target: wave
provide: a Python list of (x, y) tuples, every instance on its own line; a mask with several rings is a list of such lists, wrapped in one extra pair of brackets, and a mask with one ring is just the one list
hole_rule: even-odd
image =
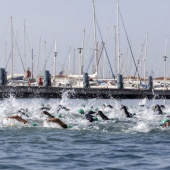
[[(50, 122), (46, 121), (47, 117), (40, 114), (39, 108), (43, 105), (50, 105), (51, 108), (49, 112), (56, 118), (60, 118), (63, 122), (67, 124), (69, 128), (68, 130), (74, 130), (85, 131), (83, 130), (95, 131), (103, 133), (117, 133), (115, 134), (124, 133), (150, 133), (165, 132), (169, 133), (169, 128), (160, 128), (160, 121), (166, 118), (170, 114), (170, 109), (169, 100), (155, 100), (157, 99), (150, 100), (146, 99), (138, 100), (126, 100), (104, 99), (68, 99), (68, 92), (64, 92), (62, 98), (62, 99), (25, 99), (16, 99), (12, 97), (0, 101), (0, 128), (9, 127), (14, 127), (21, 128), (25, 127), (30, 128), (30, 127), (39, 128), (45, 127), (46, 128), (56, 128), (61, 129), (60, 125)], [(84, 109), (85, 113), (90, 110), (95, 110), (96, 108), (104, 113), (110, 120), (103, 120), (98, 116), (98, 121), (90, 123), (83, 114), (78, 113), (78, 109)], [(29, 117), (22, 115), (22, 118), (27, 120), (30, 124), (24, 125), (23, 123), (16, 120), (7, 118), (9, 116), (16, 114), (19, 109), (28, 109), (28, 113)], [(157, 104), (164, 105), (165, 109), (163, 110), (164, 114), (160, 115), (153, 111), (152, 107)], [(120, 109), (121, 105), (127, 106), (129, 113), (136, 115), (132, 118), (127, 118), (124, 114)], [(57, 112), (60, 104), (70, 109), (69, 111), (61, 110)], [(102, 106), (106, 106), (110, 105), (114, 108), (104, 107)]]

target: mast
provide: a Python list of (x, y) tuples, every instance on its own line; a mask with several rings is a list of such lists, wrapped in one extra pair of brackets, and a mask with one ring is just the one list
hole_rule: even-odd
[(116, 39), (118, 38), (116, 38), (117, 34), (116, 36), (117, 31), (116, 30), (116, 26), (114, 26), (115, 35), (114, 40), (115, 38), (115, 60), (114, 58), (115, 62), (115, 72), (117, 76), (117, 50), (116, 52), (117, 48), (117, 43)]
[(74, 49), (74, 53), (73, 66), (73, 73), (74, 75), (76, 71), (75, 68), (76, 68), (75, 65), (75, 47)]
[(46, 59), (47, 61), (46, 54), (46, 41), (44, 41), (44, 45), (45, 47), (44, 52), (45, 60), (45, 64), (44, 68), (46, 71), (46, 61), (47, 63)]
[(119, 21), (119, 0), (117, 0), (117, 31), (116, 29), (117, 33), (117, 51), (118, 55), (117, 53), (118, 57), (118, 74), (120, 74), (120, 37), (119, 28), (120, 30)]
[(33, 48), (32, 50), (32, 72), (31, 77), (33, 80), (33, 65), (34, 67), (33, 63), (34, 65), (33, 58)]
[(165, 47), (165, 56), (163, 56), (165, 65), (164, 66), (164, 88), (165, 90), (166, 78), (166, 67), (167, 53), (167, 46), (168, 38), (166, 36)]
[(25, 19), (23, 19), (24, 25), (24, 54), (25, 64), (25, 68), (27, 68), (26, 59), (26, 34), (25, 23)]
[(97, 44), (96, 31), (96, 20), (95, 11), (95, 7), (94, 0), (92, 0), (93, 13), (93, 17), (94, 31), (94, 43), (95, 57), (95, 61), (96, 69), (97, 77), (96, 77), (98, 81), (98, 70), (97, 57)]
[(82, 43), (82, 47), (81, 60), (81, 74), (83, 74), (83, 69), (84, 65), (83, 67), (84, 60), (84, 56), (83, 55), (84, 51), (84, 47), (85, 35), (85, 30), (83, 30), (83, 34)]
[(4, 65), (6, 65), (7, 59), (7, 40), (5, 43), (4, 52), (5, 60), (4, 61)]
[(146, 33), (145, 44), (145, 52), (144, 65), (144, 83), (146, 80), (146, 65), (147, 53), (147, 49), (148, 37), (148, 33)]
[(82, 48), (78, 48), (79, 52), (79, 88), (80, 86), (80, 78), (82, 66), (81, 63), (81, 59), (82, 53), (81, 55), (82, 51)]
[(168, 37), (166, 37), (165, 46), (165, 56), (167, 56), (167, 49)]
[[(106, 52), (104, 52), (103, 61), (103, 80), (105, 77), (105, 64), (106, 56)], [(106, 30), (106, 34), (105, 43), (103, 44), (105, 49), (107, 46), (107, 41), (108, 31), (108, 27)]]
[(39, 70), (39, 64), (40, 52), (41, 39), (41, 36), (39, 40), (39, 44), (38, 47), (39, 45), (38, 54), (38, 58), (37, 61), (38, 59), (37, 64), (37, 76), (38, 78)]
[(12, 47), (11, 52), (11, 64), (12, 62), (11, 69), (11, 78), (13, 78), (13, 28), (12, 15), (11, 18), (11, 49)]
[(71, 72), (71, 46), (69, 50), (68, 63), (68, 76)]
[(57, 49), (56, 44), (56, 40), (55, 38), (55, 43), (54, 56), (54, 60), (53, 73), (53, 83), (55, 81), (56, 71), (56, 62), (57, 52), (56, 47)]

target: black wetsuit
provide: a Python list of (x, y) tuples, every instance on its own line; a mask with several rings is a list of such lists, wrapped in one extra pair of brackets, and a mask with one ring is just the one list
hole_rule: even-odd
[(86, 115), (85, 113), (85, 118), (90, 122), (94, 122), (95, 121), (94, 116), (91, 115), (97, 112), (91, 111), (89, 111)]
[(60, 110), (60, 109), (67, 110), (65, 111), (69, 111), (71, 110), (62, 105), (59, 105), (57, 110), (57, 114)]
[(108, 105), (104, 104), (102, 105), (104, 108), (108, 108), (112, 109), (114, 107), (112, 105)]
[(122, 110), (123, 110), (127, 118), (132, 118), (133, 117), (131, 113), (129, 112), (128, 111), (126, 106), (122, 106), (121, 109)]
[(21, 109), (16, 112), (22, 115), (21, 116), (23, 115), (27, 117), (29, 117), (28, 114), (24, 113), (28, 111), (24, 109), (23, 109)]
[(52, 108), (44, 106), (39, 109), (41, 110), (50, 110)]
[(158, 105), (154, 106), (153, 110), (156, 111), (158, 111), (158, 114), (163, 114), (163, 112), (161, 108), (162, 104), (161, 106), (157, 104)]
[(94, 117), (90, 114), (85, 114), (85, 118), (90, 122), (94, 122), (95, 121)]
[(109, 118), (105, 115), (104, 115), (102, 111), (98, 111), (97, 115), (98, 115), (104, 120), (109, 120)]
[(48, 116), (48, 118), (56, 118), (48, 112), (46, 111), (42, 111), (41, 113)]
[(161, 109), (165, 109), (165, 106), (164, 105), (160, 105)]
[(113, 106), (112, 105), (108, 105), (105, 107), (111, 108), (112, 110)]
[[(89, 111), (87, 114), (85, 114), (86, 119), (90, 121), (88, 122), (93, 122), (97, 120), (95, 119), (94, 116), (91, 115), (97, 113), (93, 111)], [(97, 114), (98, 115), (104, 120), (109, 120), (109, 118), (108, 117), (104, 115), (102, 111), (98, 111)]]

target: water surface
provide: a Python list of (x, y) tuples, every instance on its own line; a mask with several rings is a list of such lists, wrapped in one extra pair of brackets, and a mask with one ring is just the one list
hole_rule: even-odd
[[(145, 99), (141, 100), (119, 100), (109, 99), (105, 100), (95, 99), (90, 100), (70, 99), (63, 97), (62, 100), (56, 99), (44, 100), (46, 99), (15, 99), (11, 97), (11, 98), (0, 101), (0, 157), (0, 169), (26, 169), (31, 170), (72, 169), (90, 169), (94, 170), (101, 169), (112, 169), (123, 170), (127, 169), (136, 170), (137, 168), (150, 170), (157, 169), (165, 169), (170, 170), (170, 165), (169, 161), (170, 157), (169, 141), (170, 137), (170, 128), (161, 128), (159, 124), (161, 120), (168, 116), (170, 112), (170, 100), (149, 100)], [(85, 110), (88, 110), (92, 106), (101, 109), (103, 103), (114, 105), (114, 109), (106, 109), (102, 111), (112, 120), (105, 121), (100, 119), (96, 122), (90, 123), (86, 120), (84, 116), (77, 113), (78, 108), (82, 108), (82, 104), (86, 104)], [(48, 123), (43, 120), (39, 121), (38, 109), (42, 103), (51, 105), (51, 113), (57, 117), (60, 113), (61, 119), (71, 127), (68, 129), (62, 129), (57, 125), (52, 123)], [(28, 108), (30, 116), (29, 121), (31, 125), (24, 125), (13, 120), (8, 121), (4, 121), (5, 117), (12, 115), (20, 108)], [(127, 119), (119, 109), (121, 104), (128, 106), (128, 110), (132, 113), (136, 113), (135, 118)], [(161, 104), (165, 105), (164, 115), (159, 115), (151, 109), (154, 104)], [(70, 112), (62, 111), (59, 113), (56, 112), (59, 104), (65, 105), (72, 110)], [(31, 123), (36, 122), (38, 126), (33, 127)], [(141, 105), (145, 105), (145, 107), (141, 107)]]

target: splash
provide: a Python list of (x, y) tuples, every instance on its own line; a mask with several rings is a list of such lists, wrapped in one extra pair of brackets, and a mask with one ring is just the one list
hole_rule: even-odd
[[(164, 101), (155, 99), (153, 100), (144, 99), (142, 100), (121, 100), (109, 99), (105, 100), (101, 99), (92, 99), (88, 100), (78, 99), (69, 99), (69, 92), (64, 92), (61, 100), (59, 99), (16, 99), (11, 96), (10, 98), (0, 101), (0, 128), (7, 127), (16, 127), (20, 128), (24, 127), (47, 128), (54, 128), (61, 129), (61, 127), (54, 123), (46, 121), (47, 117), (41, 115), (39, 109), (42, 103), (45, 105), (50, 105), (51, 109), (49, 112), (55, 117), (60, 119), (69, 126), (69, 130), (83, 130), (98, 131), (106, 133), (108, 132), (115, 133), (120, 133), (124, 132), (129, 133), (140, 132), (144, 133), (148, 133), (156, 129), (162, 130), (159, 125), (160, 121), (168, 116), (170, 112), (169, 100)], [(78, 113), (78, 109), (83, 108), (86, 114), (89, 110), (93, 110), (97, 109), (102, 111), (110, 120), (104, 120), (100, 117), (98, 117), (98, 121), (90, 123), (85, 117), (85, 115)], [(25, 116), (21, 117), (26, 120), (30, 123), (26, 125), (22, 123), (12, 119), (6, 117), (16, 114), (19, 109), (28, 109), (29, 118)], [(163, 115), (159, 115), (152, 110), (152, 106), (159, 103), (165, 105), (164, 113)], [(134, 118), (127, 118), (124, 114), (120, 109), (121, 105), (126, 105), (130, 113), (134, 114)], [(57, 111), (60, 104), (70, 109), (69, 111), (63, 110)], [(104, 109), (103, 104), (108, 105), (112, 105), (114, 108), (105, 107)]]

